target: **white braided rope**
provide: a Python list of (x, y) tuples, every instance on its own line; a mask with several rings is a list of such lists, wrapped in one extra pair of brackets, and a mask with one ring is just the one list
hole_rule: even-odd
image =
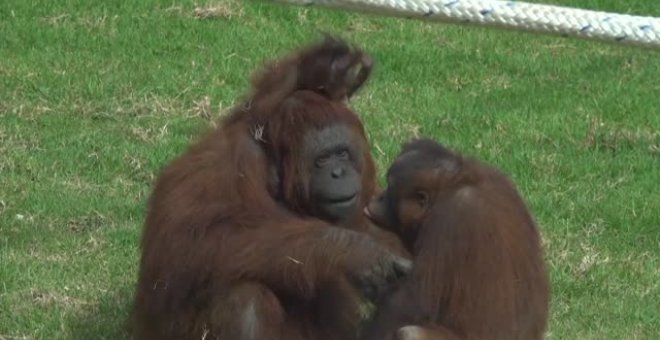
[(351, 10), (435, 21), (497, 27), (541, 33), (601, 40), (643, 46), (660, 50), (660, 18), (628, 15), (563, 7), (511, 1), (487, 0), (270, 0), (276, 2), (282, 2), (303, 5), (316, 5), (324, 7)]

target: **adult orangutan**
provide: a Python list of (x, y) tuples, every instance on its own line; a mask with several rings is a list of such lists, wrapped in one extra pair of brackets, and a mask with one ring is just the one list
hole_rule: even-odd
[(374, 166), (360, 119), (343, 103), (367, 80), (371, 67), (371, 58), (339, 40), (328, 39), (267, 66), (253, 82), (253, 92), (220, 123), (217, 128), (162, 170), (150, 198), (143, 237), (139, 277), (133, 313), (134, 336), (138, 339), (350, 339), (356, 337), (360, 320), (358, 306), (364, 293), (377, 293), (410, 270), (411, 262), (396, 254), (395, 243), (372, 227), (362, 212), (376, 187)]
[(459, 340), (537, 340), (543, 338), (547, 323), (549, 286), (539, 234), (532, 217), (515, 187), (503, 173), (474, 159), (464, 157), (427, 138), (409, 142), (388, 171), (388, 188), (368, 205), (366, 212), (378, 224), (397, 232), (413, 255), (414, 269), (411, 275), (401, 281), (393, 292), (384, 295), (372, 324), (366, 327), (364, 339), (375, 340)]

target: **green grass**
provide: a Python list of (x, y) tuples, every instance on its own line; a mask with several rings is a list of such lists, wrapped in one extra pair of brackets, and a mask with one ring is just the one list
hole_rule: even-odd
[[(338, 32), (372, 52), (378, 63), (372, 79), (353, 104), (366, 123), (381, 173), (398, 150), (400, 143), (414, 135), (426, 135), (494, 164), (509, 173), (527, 199), (542, 228), (551, 273), (553, 296), (549, 339), (657, 339), (660, 329), (660, 53), (587, 41), (344, 13), (230, 0), (197, 4), (217, 6), (217, 16), (204, 21), (194, 17), (195, 2), (170, 0), (119, 1), (53, 0), (4, 0), (0, 2), (0, 339), (122, 339), (136, 277), (138, 250), (145, 200), (157, 170), (178, 154), (246, 90), (248, 74), (264, 60), (316, 37), (319, 31)], [(548, 2), (586, 8), (660, 16), (657, 0), (569, 0)]]

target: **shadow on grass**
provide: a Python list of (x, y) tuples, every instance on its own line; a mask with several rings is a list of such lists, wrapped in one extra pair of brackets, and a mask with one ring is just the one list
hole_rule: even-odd
[(130, 339), (129, 319), (132, 305), (133, 290), (133, 286), (123, 286), (114, 291), (110, 291), (99, 298), (100, 304), (94, 308), (83, 309), (78, 313), (72, 315), (67, 321), (71, 335), (71, 339), (75, 340), (92, 339), (110, 339), (115, 340)]

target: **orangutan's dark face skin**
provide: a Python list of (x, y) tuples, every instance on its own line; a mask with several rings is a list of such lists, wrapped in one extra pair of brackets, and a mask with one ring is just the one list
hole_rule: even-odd
[(334, 222), (340, 222), (355, 214), (360, 205), (361, 183), (361, 171), (363, 164), (361, 145), (355, 141), (354, 132), (349, 128), (342, 125), (335, 125), (310, 133), (305, 139), (305, 157), (310, 160), (309, 171), (310, 176), (309, 183), (310, 195), (317, 214), (321, 218)]

